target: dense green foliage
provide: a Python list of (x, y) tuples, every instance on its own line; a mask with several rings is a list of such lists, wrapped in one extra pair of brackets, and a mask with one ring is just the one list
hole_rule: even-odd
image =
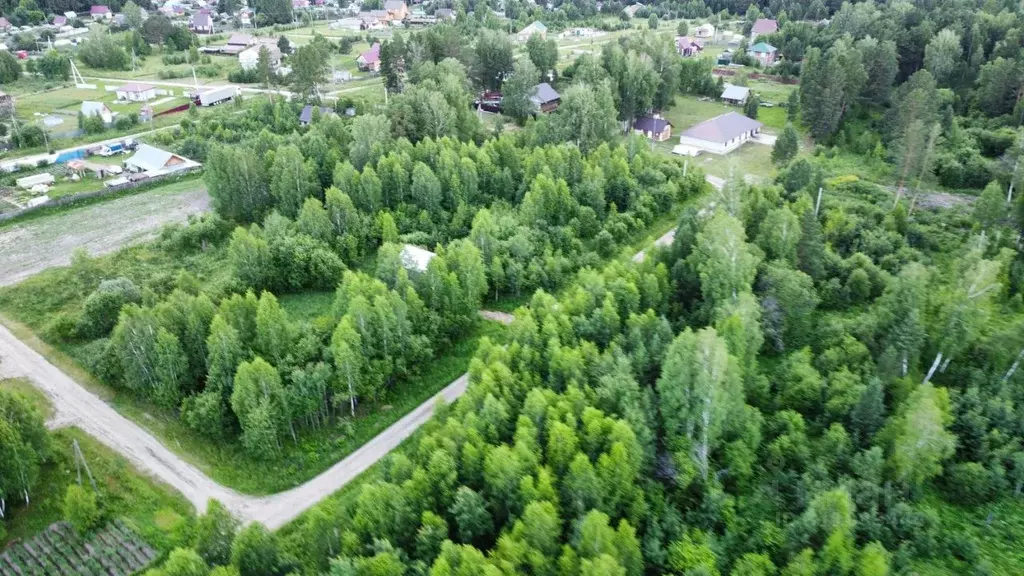
[(1021, 430), (1016, 426), (1020, 301), (1008, 272), (1015, 253), (1006, 233), (968, 237), (977, 220), (959, 213), (891, 210), (891, 195), (860, 183), (831, 185), (816, 216), (812, 178), (796, 188), (784, 173), (781, 186), (749, 187), (734, 182), (682, 216), (674, 245), (637, 265), (613, 264), (602, 270), (584, 269), (558, 299), (540, 290), (517, 314), (505, 345), (482, 344), (471, 366), (468, 395), (438, 415), (409, 447), (389, 457), (369, 480), (339, 500), (312, 509), (273, 546), (261, 535), (259, 549), (280, 574), (299, 567), (311, 574), (512, 574), (727, 574), (906, 574), (926, 563), (963, 562), (980, 544), (970, 536), (946, 530), (922, 498), (933, 493), (968, 507), (1012, 496), (1022, 484)]

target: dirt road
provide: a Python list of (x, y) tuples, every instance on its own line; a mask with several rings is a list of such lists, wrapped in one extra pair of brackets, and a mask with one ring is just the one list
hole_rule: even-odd
[[(657, 239), (654, 243), (654, 247), (663, 247), (671, 245), (674, 240), (676, 229), (674, 228)], [(706, 175), (704, 179), (716, 189), (721, 190), (724, 186), (726, 182), (724, 179), (710, 175)], [(638, 263), (643, 262), (646, 257), (646, 249), (640, 251), (632, 257), (632, 261)]]
[(75, 248), (82, 247), (93, 255), (111, 252), (123, 246), (152, 238), (165, 223), (185, 221), (188, 215), (205, 212), (209, 204), (209, 197), (203, 184), (197, 180), (168, 188), (124, 197), (45, 217), (12, 224), (0, 229), (0, 286), (12, 284), (50, 267), (67, 265)]
[(177, 457), (152, 436), (135, 424), (118, 413), (109, 405), (82, 387), (36, 352), (20, 341), (5, 327), (0, 324), (0, 375), (7, 377), (27, 377), (50, 398), (55, 410), (53, 421), (75, 425), (126, 457), (142, 470), (146, 471), (178, 490), (201, 511), (209, 498), (217, 498), (233, 509), (238, 509), (243, 498), (235, 492), (218, 485), (204, 475), (199, 470)]
[[(50, 425), (75, 425), (127, 458), (140, 469), (177, 489), (199, 510), (203, 510), (209, 498), (218, 499), (243, 521), (260, 521), (273, 530), (285, 525), (324, 498), (334, 493), (391, 451), (433, 416), (437, 396), (419, 406), (347, 457), (313, 479), (294, 489), (271, 496), (257, 497), (243, 495), (218, 484), (166, 448), (147, 431), (118, 413), (114, 408), (82, 387), (36, 352), (16, 338), (6, 327), (0, 325), (0, 375), (7, 377), (27, 377), (49, 397), (56, 411)], [(464, 374), (437, 394), (450, 403), (466, 392), (469, 376)]]

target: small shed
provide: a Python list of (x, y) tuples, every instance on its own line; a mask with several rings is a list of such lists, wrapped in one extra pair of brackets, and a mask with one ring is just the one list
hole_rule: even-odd
[(737, 105), (744, 105), (749, 97), (750, 89), (742, 86), (737, 86), (730, 84), (726, 84), (721, 97), (722, 100), (727, 103)]
[(551, 112), (558, 108), (560, 101), (560, 96), (547, 82), (536, 85), (530, 99), (540, 112), (546, 113)]

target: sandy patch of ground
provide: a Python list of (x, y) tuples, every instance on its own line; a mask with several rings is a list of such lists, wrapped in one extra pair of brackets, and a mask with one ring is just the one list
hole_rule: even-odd
[(203, 184), (197, 180), (158, 189), (10, 225), (0, 229), (0, 286), (13, 284), (50, 267), (69, 264), (74, 249), (83, 248), (93, 255), (107, 253), (129, 244), (152, 238), (165, 223), (186, 221), (188, 215), (205, 212), (209, 205), (209, 197)]

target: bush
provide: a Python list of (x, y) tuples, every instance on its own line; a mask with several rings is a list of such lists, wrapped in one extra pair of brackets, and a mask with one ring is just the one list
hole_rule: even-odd
[(74, 528), (80, 534), (88, 533), (96, 526), (99, 519), (99, 511), (97, 505), (95, 493), (76, 484), (71, 484), (67, 490), (64, 503), (64, 517)]
[(976, 462), (965, 462), (953, 465), (947, 471), (944, 478), (949, 500), (971, 506), (982, 504), (990, 500), (993, 495), (991, 476), (984, 466)]
[(142, 302), (142, 295), (140, 289), (129, 279), (122, 277), (103, 281), (95, 291), (86, 298), (77, 331), (79, 336), (91, 339), (108, 335), (118, 321), (118, 316), (121, 309), (125, 304)]
[(51, 341), (69, 341), (79, 337), (78, 326), (81, 321), (79, 318), (67, 313), (60, 313), (54, 317), (44, 329), (43, 332), (44, 339)]

